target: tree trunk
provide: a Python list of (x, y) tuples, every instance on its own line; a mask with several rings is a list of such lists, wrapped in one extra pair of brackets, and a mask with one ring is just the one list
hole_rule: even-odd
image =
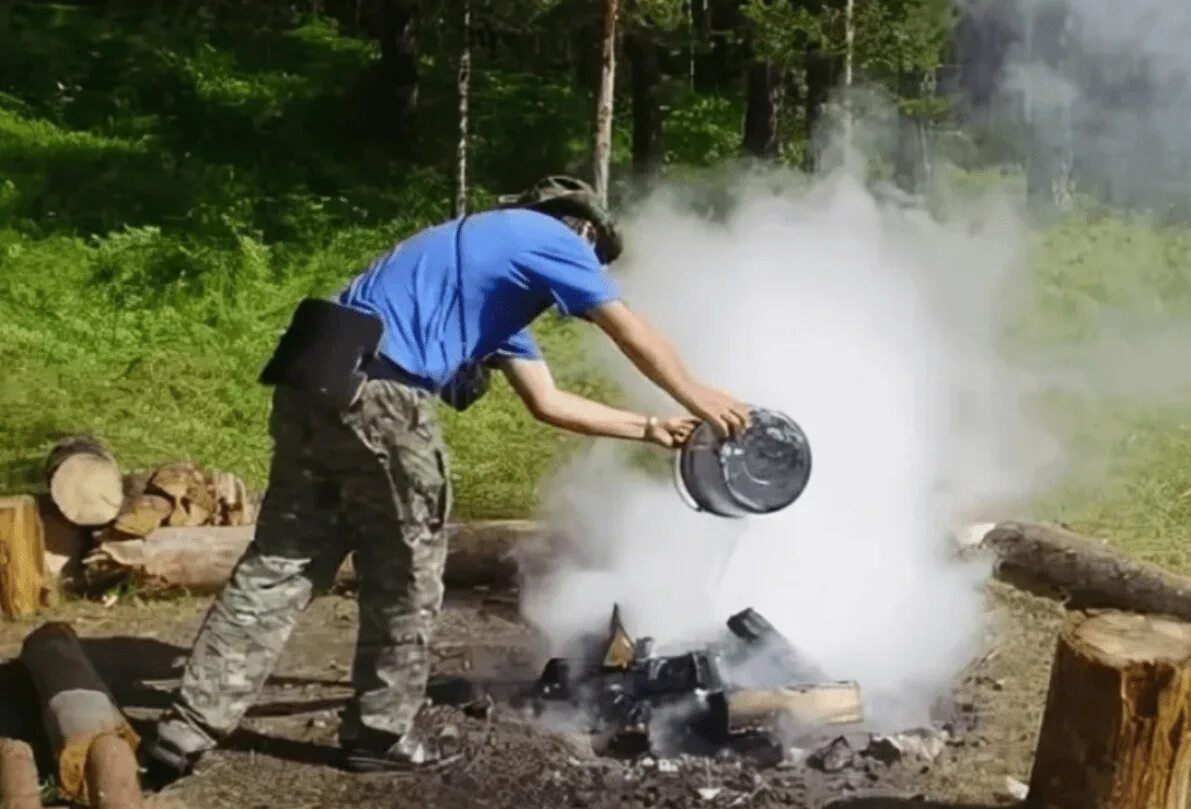
[(96, 527), (104, 525), (114, 520), (123, 502), (123, 484), (118, 465), (109, 450), (96, 438), (89, 436), (78, 436), (59, 441), (48, 455), (45, 470), (45, 477), (52, 498), (62, 514), (74, 524), (84, 527)]
[[(1024, 109), (1029, 137), (1025, 166), (1028, 199), (1043, 208), (1068, 209), (1071, 203), (1072, 141), (1072, 113), (1069, 101), (1063, 100), (1054, 92), (1033, 93), (1033, 87), (1027, 84)], [(1026, 39), (1030, 58), (1060, 76), (1066, 51), (1063, 41), (1067, 15), (1067, 4), (1061, 0), (1045, 0), (1031, 8), (1027, 16)]]
[(1008, 522), (994, 526), (973, 548), (995, 554), (995, 574), (998, 579), (1031, 593), (1061, 600), (1071, 609), (1110, 609), (1171, 615), (1191, 622), (1191, 579), (1170, 573), (1156, 566), (1128, 558), (1104, 544), (1057, 527)]
[(380, 75), (379, 98), (385, 109), (384, 115), (397, 127), (405, 123), (416, 107), (418, 95), (418, 77), (414, 31), (414, 16), (408, 0), (381, 0)]
[(833, 79), (830, 57), (823, 54), (818, 48), (808, 47), (805, 56), (805, 65), (806, 85), (804, 118), (806, 129), (805, 133), (807, 148), (803, 169), (808, 172), (816, 172), (820, 167), (823, 150), (823, 134), (820, 125), (825, 107), (830, 96), (831, 83)]
[(783, 78), (781, 69), (771, 65), (757, 62), (749, 68), (747, 80), (747, 105), (744, 123), (743, 146), (745, 152), (759, 158), (775, 158), (779, 153), (778, 121), (784, 88)]
[[(899, 110), (897, 116), (897, 133), (893, 175), (895, 185), (907, 193), (916, 195), (922, 193), (928, 184), (931, 171), (926, 122), (920, 117), (912, 116)], [(902, 73), (898, 80), (900, 98), (916, 99), (923, 97), (921, 78), (910, 73)]]
[(711, 40), (711, 15), (708, 5), (710, 0), (690, 0), (690, 20), (692, 31), (691, 77), (692, 89), (706, 91), (714, 87), (714, 67), (709, 47)]
[[(30, 677), (37, 693), (38, 706), (56, 764), (59, 792), (72, 802), (98, 807), (115, 806), (97, 793), (97, 789), (124, 796), (127, 801), (121, 806), (133, 809), (141, 805), (139, 787), (132, 795), (120, 787), (138, 779), (133, 755), (108, 759), (113, 764), (89, 779), (88, 764), (92, 756), (93, 743), (104, 734), (113, 734), (132, 751), (141, 741), (119, 710), (106, 686), (81, 648), (76, 634), (69, 624), (50, 621), (25, 637), (19, 658)], [(104, 742), (97, 751), (97, 755), (108, 755), (109, 743)]]
[(27, 495), (0, 498), (0, 607), (6, 617), (13, 618), (25, 618), (36, 614), (43, 605), (46, 592), (44, 570), (44, 538), (35, 498)]
[(708, 89), (723, 89), (735, 83), (739, 74), (735, 71), (732, 36), (731, 32), (738, 30), (739, 24), (739, 0), (706, 0), (710, 45), (710, 52), (707, 60), (708, 68)]
[(462, 0), (462, 42), (457, 80), (458, 100), (458, 132), (459, 136), (456, 153), (455, 190), (451, 216), (458, 217), (467, 213), (467, 172), (469, 111), (471, 68), (471, 0)]
[(37, 769), (32, 749), (26, 742), (13, 739), (0, 739), (0, 806), (4, 809), (41, 809), (42, 805)]
[(600, 63), (601, 67), (595, 118), (596, 123), (593, 153), (593, 172), (595, 193), (603, 203), (607, 204), (611, 150), (615, 79), (615, 59), (617, 36), (617, 23), (619, 0), (604, 0), (604, 21)]
[(845, 154), (851, 149), (853, 124), (850, 93), (853, 82), (854, 28), (854, 0), (845, 0), (844, 9), (844, 39), (843, 72), (841, 83), (844, 90), (842, 104), (841, 137)]
[(626, 37), (626, 49), (632, 68), (632, 155), (634, 172), (639, 175), (648, 175), (653, 173), (661, 162), (660, 155), (662, 123), (658, 92), (660, 73), (657, 46), (640, 33)]
[(1028, 804), (1054, 809), (1186, 809), (1191, 761), (1191, 624), (1156, 616), (1109, 612), (1090, 615), (1075, 613), (1068, 618), (1057, 645), (1031, 779)]

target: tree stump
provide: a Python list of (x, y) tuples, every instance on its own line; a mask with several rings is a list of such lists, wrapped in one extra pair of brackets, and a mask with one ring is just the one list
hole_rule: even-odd
[(1191, 624), (1173, 618), (1113, 611), (1072, 612), (1058, 641), (1030, 786), (1028, 805), (1052, 809), (1186, 809), (1191, 765), (1191, 737), (1187, 728), (1191, 713)]
[(0, 498), (0, 608), (8, 618), (22, 618), (35, 615), (42, 606), (45, 593), (45, 558), (42, 526), (35, 497), (26, 495)]
[(119, 513), (124, 497), (124, 482), (114, 457), (98, 439), (88, 436), (77, 436), (58, 442), (48, 455), (45, 474), (51, 497), (62, 514), (75, 525), (86, 527), (99, 527), (111, 522)]

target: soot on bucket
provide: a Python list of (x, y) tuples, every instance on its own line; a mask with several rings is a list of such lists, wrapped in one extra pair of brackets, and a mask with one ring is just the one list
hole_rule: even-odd
[(773, 513), (787, 507), (799, 497), (807, 485), (811, 469), (811, 453), (806, 435), (793, 419), (777, 411), (757, 408), (752, 410), (750, 428), (735, 438), (722, 439), (708, 423), (700, 424), (675, 458), (675, 483), (684, 500), (695, 509), (726, 517), (741, 517)]

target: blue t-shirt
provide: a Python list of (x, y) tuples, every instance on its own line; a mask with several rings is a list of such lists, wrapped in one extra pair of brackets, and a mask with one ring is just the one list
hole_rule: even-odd
[[(403, 241), (357, 276), (339, 296), (339, 303), (376, 314), (385, 326), (380, 352), (433, 391), (439, 390), (465, 361), (481, 359), (495, 354), (534, 359), (541, 356), (527, 326), (552, 304), (565, 316), (580, 315), (595, 306), (619, 298), (619, 289), (596, 257), (593, 248), (557, 218), (526, 209), (503, 209), (483, 212), (428, 228)], [(456, 236), (463, 266), (456, 261)]]

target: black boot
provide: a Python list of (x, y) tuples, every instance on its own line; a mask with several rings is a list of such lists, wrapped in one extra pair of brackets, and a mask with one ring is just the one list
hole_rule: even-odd
[(213, 747), (214, 743), (187, 724), (175, 719), (162, 719), (157, 725), (152, 735), (141, 742), (140, 753), (146, 773), (146, 782), (154, 789), (159, 789), (191, 773), (203, 754)]
[(414, 728), (401, 736), (364, 727), (354, 738), (342, 742), (345, 769), (355, 772), (410, 772), (420, 770), (436, 769), (447, 765), (461, 758), (458, 742), (458, 735), (454, 728), (444, 728), (429, 738)]

